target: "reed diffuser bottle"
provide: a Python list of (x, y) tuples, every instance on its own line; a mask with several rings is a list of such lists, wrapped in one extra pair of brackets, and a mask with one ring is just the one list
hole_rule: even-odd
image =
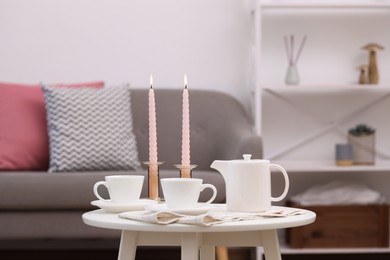
[(299, 73), (297, 65), (300, 56), (306, 41), (307, 37), (305, 35), (302, 41), (298, 50), (297, 54), (295, 56), (294, 46), (295, 38), (294, 34), (289, 37), (284, 35), (284, 39), (286, 52), (288, 64), (287, 70), (285, 78), (285, 84), (290, 85), (298, 85), (300, 81)]

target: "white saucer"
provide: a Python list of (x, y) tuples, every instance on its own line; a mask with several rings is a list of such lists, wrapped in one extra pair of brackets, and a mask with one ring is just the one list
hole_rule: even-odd
[(214, 208), (215, 207), (211, 204), (198, 203), (197, 207), (192, 208), (174, 209), (169, 209), (165, 203), (161, 204), (156, 204), (145, 206), (145, 209), (148, 210), (157, 212), (158, 211), (168, 211), (180, 214), (189, 215), (198, 215), (203, 214)]
[(139, 201), (132, 203), (126, 204), (128, 203), (114, 203), (109, 200), (104, 201), (102, 200), (96, 200), (91, 202), (91, 204), (100, 208), (107, 212), (114, 213), (119, 213), (129, 211), (144, 210), (144, 207), (148, 205), (156, 204), (159, 202), (155, 200), (145, 199), (140, 199)]

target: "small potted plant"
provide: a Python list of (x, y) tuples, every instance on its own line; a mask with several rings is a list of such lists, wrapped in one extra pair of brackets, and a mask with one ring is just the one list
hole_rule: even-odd
[(357, 124), (356, 127), (349, 129), (348, 141), (352, 146), (352, 153), (354, 164), (362, 164), (369, 165), (375, 163), (375, 129), (370, 127), (365, 124)]

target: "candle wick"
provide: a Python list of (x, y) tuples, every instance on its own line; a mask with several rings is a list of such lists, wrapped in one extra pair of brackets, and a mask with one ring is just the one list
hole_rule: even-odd
[(153, 89), (153, 87), (154, 86), (150, 85), (150, 89)]

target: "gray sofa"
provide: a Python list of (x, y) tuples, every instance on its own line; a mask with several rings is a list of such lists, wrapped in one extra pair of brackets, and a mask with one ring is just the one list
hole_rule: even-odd
[[(138, 174), (147, 175), (147, 169), (125, 172), (79, 172), (59, 173), (37, 172), (0, 172), (0, 247), (12, 247), (17, 248), (31, 246), (37, 241), (43, 241), (43, 245), (52, 241), (94, 241), (115, 239), (119, 238), (119, 232), (91, 227), (83, 224), (81, 216), (84, 212), (97, 209), (89, 203), (95, 199), (91, 188), (96, 181), (103, 180), (105, 175), (122, 174)], [(204, 179), (204, 183), (212, 183), (217, 187), (218, 191), (216, 202), (225, 202), (225, 184), (221, 175), (208, 167), (214, 159), (233, 159), (242, 158), (242, 153), (250, 153), (255, 158), (261, 158), (262, 154), (260, 137), (252, 134), (252, 126), (251, 121), (242, 105), (232, 97), (222, 93), (212, 91), (190, 90), (191, 156), (191, 162), (198, 165), (193, 172), (193, 177)], [(181, 114), (182, 90), (156, 90), (156, 102), (158, 133), (158, 143), (159, 159), (165, 162), (161, 167), (160, 178), (179, 176), (179, 171), (172, 166), (179, 163), (181, 150)], [(148, 90), (133, 89), (131, 93), (133, 119), (140, 160), (145, 162), (148, 158)], [(147, 197), (147, 183), (145, 182), (142, 197)]]

